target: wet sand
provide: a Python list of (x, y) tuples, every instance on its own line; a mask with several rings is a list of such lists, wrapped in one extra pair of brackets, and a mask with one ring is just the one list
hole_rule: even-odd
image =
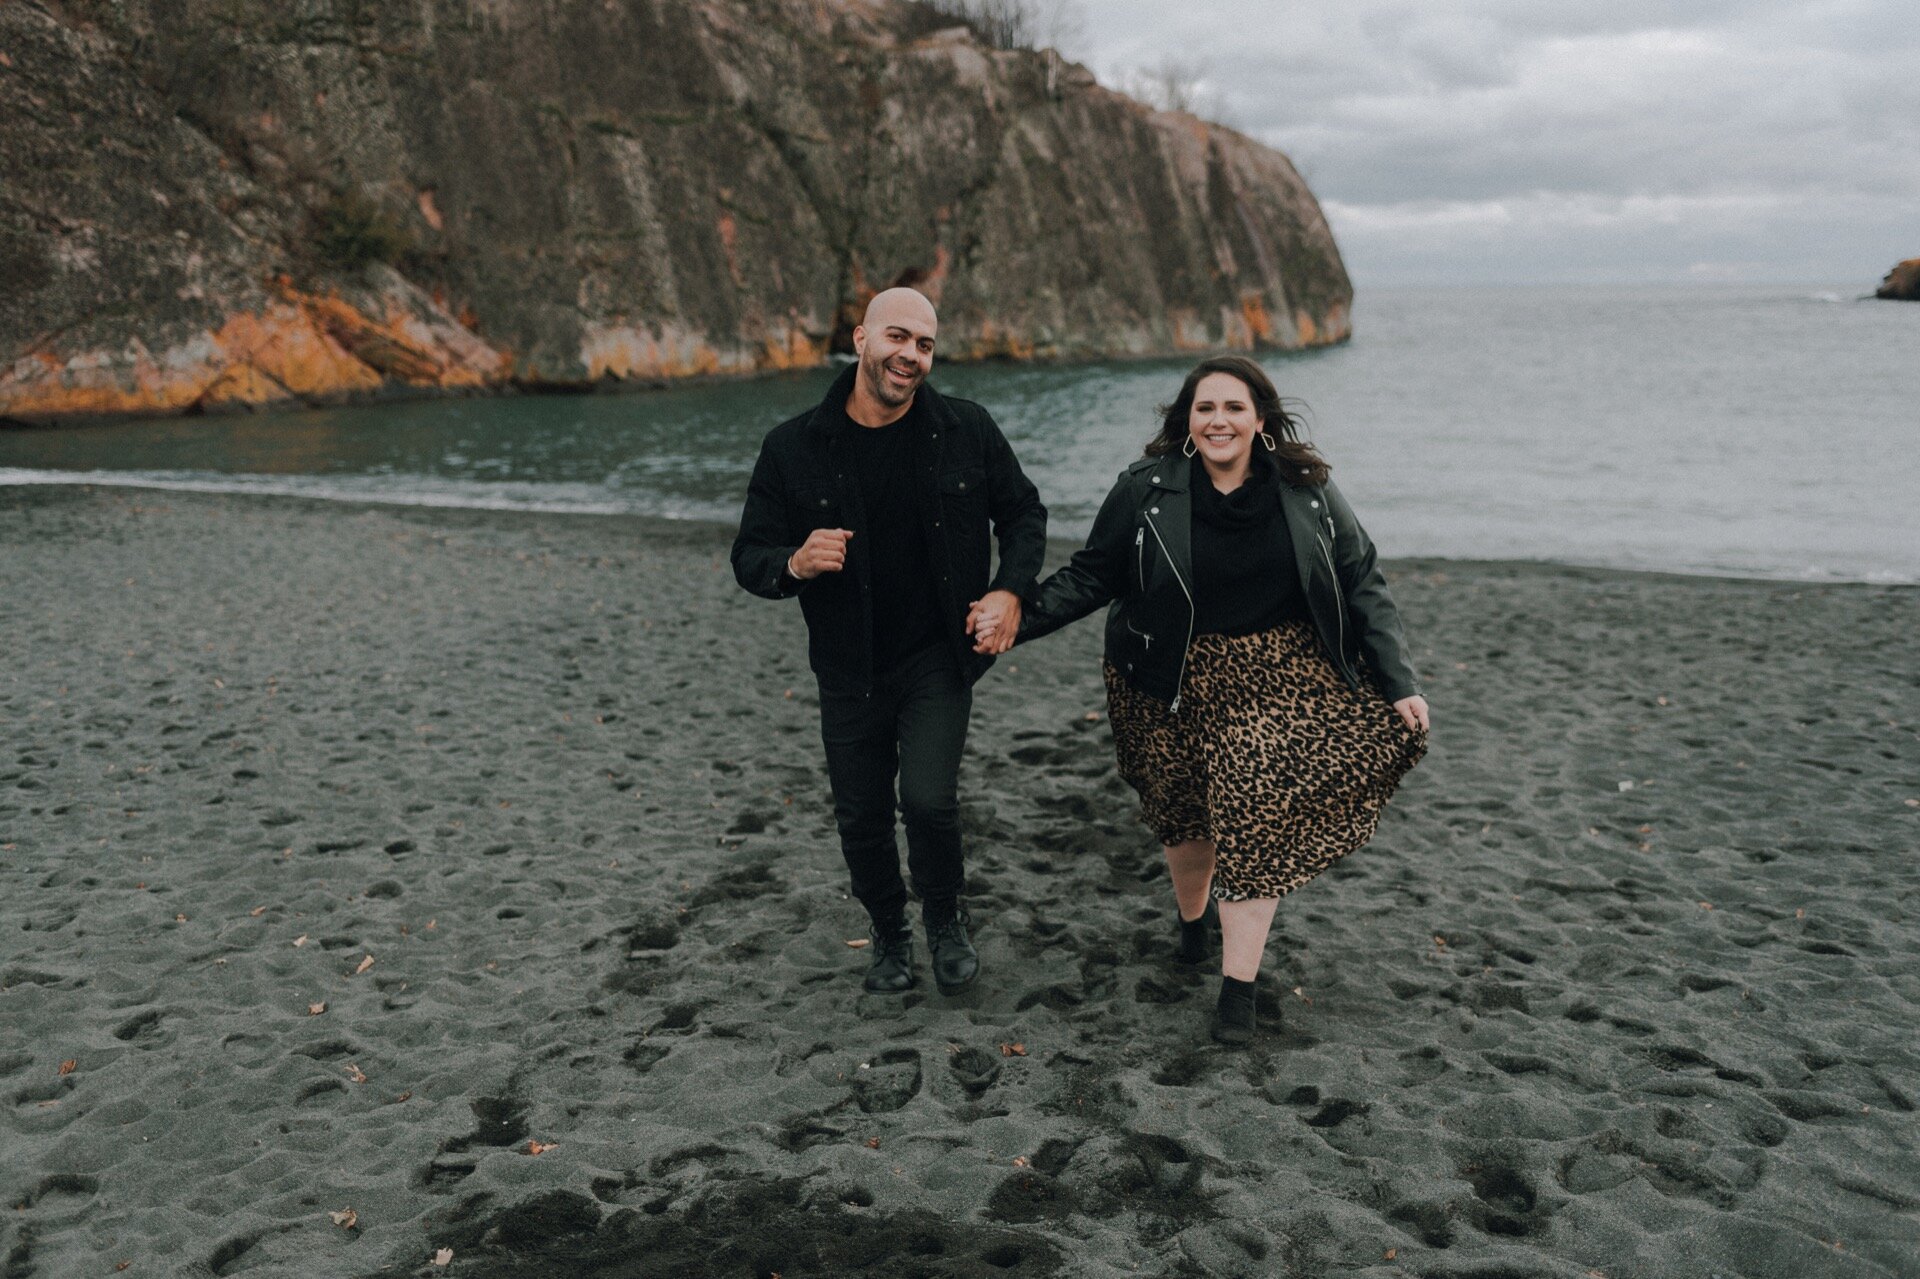
[(1920, 1276), (1920, 889), (1920, 592), (1409, 560), (1390, 566), (1437, 715), (1433, 752), (1402, 788), (1374, 843), (1283, 903), (1262, 984), (1262, 1034), (1240, 1053), (1204, 1042), (1215, 981), (1177, 967), (1165, 872), (1113, 770), (1091, 621), (1005, 658), (980, 686), (962, 788), (982, 981), (955, 999), (923, 988), (902, 998), (861, 993), (863, 916), (844, 894), (797, 608), (749, 598), (731, 582), (725, 529), (624, 519), (419, 510), (124, 490), (0, 490), (0, 584), (10, 655), (0, 679), (0, 1273), (11, 1279), (124, 1275), (797, 1276), (855, 1275), (1740, 1276)]

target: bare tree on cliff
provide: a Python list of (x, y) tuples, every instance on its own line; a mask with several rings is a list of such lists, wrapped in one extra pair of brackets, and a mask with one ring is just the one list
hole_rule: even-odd
[(1118, 90), (1159, 110), (1217, 117), (1220, 109), (1203, 87), (1208, 71), (1207, 64), (1168, 57), (1150, 67), (1138, 68), (1120, 75), (1115, 86)]
[(1000, 49), (1058, 49), (1077, 40), (1082, 33), (1084, 16), (1079, 0), (919, 0), (924, 7), (972, 29), (985, 42)]

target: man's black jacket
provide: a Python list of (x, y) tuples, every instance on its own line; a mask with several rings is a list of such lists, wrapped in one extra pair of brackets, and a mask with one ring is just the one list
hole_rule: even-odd
[[(838, 689), (868, 691), (874, 678), (869, 559), (859, 492), (835, 448), (840, 431), (857, 430), (840, 411), (853, 389), (858, 366), (849, 366), (835, 381), (820, 406), (781, 424), (767, 435), (755, 466), (731, 557), (736, 579), (746, 590), (769, 599), (799, 595), (809, 633), (810, 663), (823, 684)], [(943, 397), (924, 382), (916, 392), (919, 439), (911, 472), (899, 478), (918, 493), (945, 635), (970, 682), (986, 671), (993, 659), (973, 652), (964, 630), (968, 606), (989, 590), (1006, 589), (1024, 597), (1031, 591), (1044, 558), (1046, 510), (991, 416), (975, 402)], [(798, 582), (785, 571), (791, 554), (818, 528), (852, 529), (845, 570)], [(991, 577), (990, 535), (998, 541), (999, 565)]]
[[(1043, 636), (1110, 603), (1104, 654), (1128, 683), (1168, 702), (1178, 701), (1194, 619), (1190, 484), (1209, 482), (1197, 466), (1178, 452), (1136, 462), (1120, 475), (1099, 512), (1084, 548), (1039, 586), (1024, 608), (1019, 642)], [(1420, 686), (1409, 661), (1400, 618), (1377, 565), (1374, 546), (1336, 486), (1287, 483), (1273, 486), (1293, 543), (1295, 565), (1315, 629), (1340, 676), (1358, 690), (1364, 675), (1389, 703), (1420, 693)]]

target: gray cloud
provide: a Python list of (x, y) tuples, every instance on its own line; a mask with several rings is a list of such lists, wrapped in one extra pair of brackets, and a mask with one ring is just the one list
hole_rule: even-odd
[(1632, 0), (1572, 4), (1522, 0), (1351, 0), (1340, 6), (1272, 5), (1213, 0), (1089, 0), (1080, 55), (1108, 77), (1171, 57), (1208, 67), (1200, 98), (1231, 124), (1288, 152), (1316, 188), (1358, 279), (1784, 279), (1871, 283), (1895, 258), (1920, 253), (1920, 44), (1908, 0), (1700, 0)]

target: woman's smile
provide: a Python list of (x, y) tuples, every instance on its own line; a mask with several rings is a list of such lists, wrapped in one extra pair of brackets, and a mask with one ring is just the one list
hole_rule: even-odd
[(1262, 430), (1264, 422), (1254, 405), (1252, 393), (1243, 381), (1227, 373), (1211, 373), (1197, 384), (1189, 415), (1189, 431), (1195, 450), (1211, 470), (1232, 474), (1239, 472), (1249, 459), (1254, 436)]

